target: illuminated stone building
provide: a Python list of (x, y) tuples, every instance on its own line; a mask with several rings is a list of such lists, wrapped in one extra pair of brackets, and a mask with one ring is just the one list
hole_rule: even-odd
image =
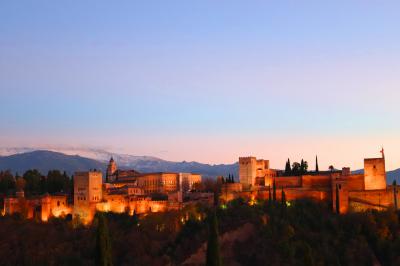
[(192, 190), (194, 184), (201, 182), (201, 175), (197, 174), (187, 173), (156, 172), (157, 173), (140, 173), (134, 170), (119, 170), (113, 158), (111, 158), (107, 170), (107, 181), (115, 186), (135, 185), (143, 189), (146, 194), (157, 193), (166, 193), (166, 194), (179, 191), (185, 193)]
[(74, 176), (74, 203), (73, 212), (75, 217), (78, 217), (85, 221), (91, 221), (96, 211), (96, 204), (102, 201), (103, 193), (103, 187), (102, 172), (98, 171), (90, 171), (88, 172), (76, 172)]
[[(193, 193), (189, 193), (195, 184), (201, 182), (201, 175), (186, 173), (169, 173), (165, 172), (149, 173), (140, 173), (134, 170), (119, 170), (115, 161), (112, 157), (106, 170), (106, 183), (103, 184), (102, 173), (97, 171), (83, 172), (76, 173), (74, 177), (74, 216), (80, 218), (83, 222), (88, 223), (92, 220), (96, 211), (102, 211), (120, 213), (126, 212), (132, 215), (150, 212), (158, 212), (183, 208), (182, 207), (186, 204), (198, 201), (206, 201), (213, 197), (210, 193), (204, 193), (197, 195), (192, 195)], [(184, 198), (189, 199), (185, 202)]]
[(72, 209), (68, 206), (67, 195), (62, 193), (57, 193), (52, 195), (46, 194), (39, 196), (32, 197), (26, 198), (23, 191), (18, 191), (15, 197), (8, 197), (4, 199), (4, 215), (11, 215), (15, 213), (19, 213), (25, 217), (29, 219), (35, 218), (42, 221), (47, 221), (51, 217), (64, 217), (72, 212)]
[(332, 202), (333, 209), (336, 211), (336, 197), (339, 196), (338, 200), (340, 213), (345, 213), (349, 211), (359, 211), (369, 209), (385, 209), (394, 205), (394, 197), (398, 197), (391, 186), (387, 186), (386, 181), (385, 158), (382, 149), (382, 157), (378, 158), (364, 159), (364, 173), (360, 174), (352, 174), (349, 168), (344, 168), (340, 171), (319, 172), (317, 173), (312, 172), (304, 175), (296, 176), (281, 176), (278, 171), (269, 168), (269, 161), (265, 160), (258, 160), (254, 157), (239, 157), (239, 178), (241, 186), (236, 187), (231, 184), (224, 184), (222, 188), (221, 199), (227, 201), (239, 197), (268, 199), (269, 195), (269, 189), (275, 184), (277, 191), (278, 189), (277, 197), (280, 198), (282, 188), (288, 201), (304, 198), (311, 198), (317, 200), (322, 200)]
[(254, 157), (239, 157), (239, 176), (240, 182), (244, 189), (249, 189), (253, 187), (262, 186), (266, 186), (270, 185), (273, 178), (277, 176), (277, 170), (270, 169), (269, 164), (269, 160), (264, 160), (262, 159), (258, 160)]

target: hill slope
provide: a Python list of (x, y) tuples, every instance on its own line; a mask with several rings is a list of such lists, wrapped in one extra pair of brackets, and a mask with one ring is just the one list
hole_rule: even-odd
[(42, 174), (46, 174), (50, 170), (56, 169), (61, 171), (65, 171), (70, 174), (76, 171), (86, 171), (90, 169), (98, 169), (104, 171), (106, 165), (98, 161), (78, 156), (67, 155), (60, 153), (41, 150), (39, 151), (35, 151), (7, 156), (0, 157), (0, 170), (10, 170), (14, 173), (17, 172), (21, 174), (30, 169), (38, 169)]

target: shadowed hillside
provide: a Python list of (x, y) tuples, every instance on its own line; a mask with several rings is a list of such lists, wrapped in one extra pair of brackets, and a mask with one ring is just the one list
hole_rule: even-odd
[(106, 166), (105, 164), (98, 161), (82, 157), (75, 155), (76, 156), (67, 155), (60, 153), (48, 151), (35, 151), (31, 152), (18, 154), (2, 157), (0, 157), (0, 170), (10, 170), (14, 173), (17, 172), (21, 174), (30, 169), (36, 169), (45, 174), (50, 170), (56, 169), (62, 171), (66, 171), (69, 175), (76, 171), (86, 171), (90, 169), (96, 169), (104, 171)]

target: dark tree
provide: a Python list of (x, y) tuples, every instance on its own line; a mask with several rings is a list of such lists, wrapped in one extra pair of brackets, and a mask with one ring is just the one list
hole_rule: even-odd
[(106, 218), (103, 213), (97, 213), (97, 220), (98, 224), (96, 232), (96, 236), (95, 259), (95, 265), (102, 266), (113, 266), (112, 262), (111, 243), (108, 228), (107, 222)]
[(33, 170), (29, 170), (24, 173), (23, 178), (24, 178), (26, 182), (26, 186), (25, 189), (28, 195), (29, 194), (41, 194), (41, 180), (42, 176), (40, 172), (38, 170), (34, 169)]
[(270, 206), (272, 202), (272, 198), (271, 187), (269, 184), (268, 191), (269, 195), (268, 200)]
[(303, 174), (307, 173), (308, 167), (308, 162), (303, 160), (302, 158), (300, 166), (300, 174)]
[(329, 169), (332, 173), (335, 169), (333, 165), (330, 165), (329, 168)]
[(290, 160), (289, 157), (286, 163), (285, 170), (285, 174), (286, 176), (290, 176), (292, 172), (291, 166), (290, 164)]
[(49, 172), (47, 176), (47, 192), (51, 193), (60, 192), (67, 192), (69, 189), (69, 178), (65, 172), (62, 175), (61, 172), (57, 170), (53, 170)]
[(132, 218), (133, 222), (133, 223), (137, 225), (139, 222), (139, 218), (136, 212), (136, 210), (134, 210)]
[(286, 198), (285, 193), (282, 187), (281, 196), (281, 202), (283, 207), (286, 207)]
[(276, 202), (276, 183), (274, 178), (273, 185), (273, 201)]
[(14, 177), (11, 173), (11, 172), (7, 170), (8, 171), (3, 172), (2, 170), (0, 173), (0, 193), (7, 194), (11, 194), (14, 189), (15, 191), (16, 185), (16, 181)]
[(336, 211), (339, 215), (340, 213), (340, 206), (339, 191), (339, 186), (340, 185), (336, 184)]
[(296, 175), (294, 176), (300, 175), (300, 166), (301, 166), (298, 162), (294, 162), (292, 166), (292, 170), (291, 171), (292, 175)]
[(219, 238), (218, 229), (218, 224), (216, 214), (214, 210), (209, 217), (208, 239), (207, 246), (206, 261), (206, 265), (209, 266), (217, 266), (222, 265), (222, 263), (219, 246), (219, 241), (218, 236)]
[(394, 201), (394, 205), (396, 211), (398, 209), (397, 196), (397, 184), (395, 179), (393, 182), (393, 189)]
[(316, 158), (316, 164), (315, 171), (318, 175), (319, 172), (318, 159), (317, 155)]

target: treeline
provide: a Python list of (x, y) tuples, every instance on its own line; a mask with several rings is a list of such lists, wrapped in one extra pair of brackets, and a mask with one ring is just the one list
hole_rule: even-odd
[[(302, 163), (294, 162), (291, 166), (290, 159), (288, 159), (286, 163), (285, 168), (284, 175), (287, 176), (297, 176), (306, 174), (308, 171), (308, 162), (302, 159), (301, 162)], [(318, 168), (318, 164), (316, 164), (316, 169), (319, 169)], [(319, 170), (315, 170), (317, 171)]]
[[(110, 213), (104, 214), (108, 225), (102, 224), (97, 220), (89, 227), (73, 225), (73, 220), (52, 219), (47, 223), (38, 223), (20, 219), (16, 216), (0, 217), (0, 246), (0, 265), (97, 265), (103, 259), (103, 265), (145, 265), (181, 265), (201, 248), (203, 244), (208, 242), (213, 252), (209, 252), (208, 261), (220, 257), (214, 264), (233, 265), (369, 265), (400, 265), (400, 224), (399, 213), (393, 209), (382, 211), (371, 211), (341, 215), (332, 212), (331, 203), (302, 200), (289, 203), (279, 200), (264, 201), (262, 200), (248, 201), (241, 198), (219, 207), (213, 217), (208, 207), (200, 205), (186, 207), (182, 210), (163, 213), (153, 213), (139, 217)], [(222, 245), (216, 237), (236, 231), (248, 223), (254, 226), (251, 232), (244, 232), (247, 237), (237, 241), (233, 239), (231, 245)], [(104, 258), (109, 262), (104, 264)]]
[(58, 170), (53, 170), (48, 172), (47, 175), (42, 175), (38, 170), (34, 169), (35, 170), (27, 170), (21, 177), (18, 173), (14, 175), (9, 171), (0, 171), (0, 194), (6, 195), (10, 195), (14, 194), (18, 190), (24, 190), (27, 196), (34, 195), (40, 195), (46, 193), (50, 193), (63, 192), (69, 194), (73, 194), (73, 182), (72, 178), (68, 176), (66, 172), (61, 172)]
[[(277, 202), (254, 206), (253, 212), (259, 212), (259, 216), (264, 214), (265, 219), (260, 225), (256, 227), (256, 231), (251, 238), (243, 242), (237, 242), (234, 247), (235, 260), (242, 265), (264, 265), (267, 260), (269, 265), (372, 265), (400, 265), (400, 213), (392, 209), (381, 211), (372, 210), (364, 212), (339, 215), (332, 212), (329, 204), (323, 202), (319, 203), (307, 200), (293, 201), (290, 206)], [(234, 204), (244, 206), (245, 202), (238, 202)]]

